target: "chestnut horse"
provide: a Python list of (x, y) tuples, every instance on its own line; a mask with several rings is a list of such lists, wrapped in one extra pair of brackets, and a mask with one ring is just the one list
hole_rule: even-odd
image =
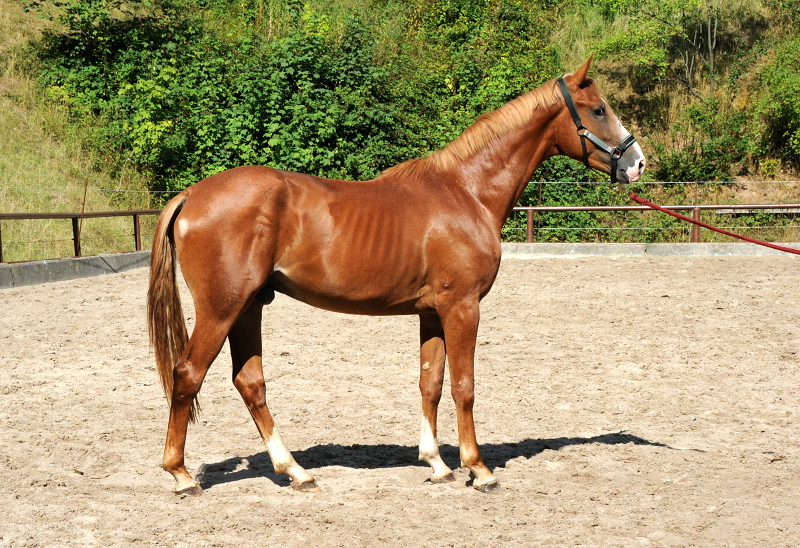
[[(366, 315), (414, 314), (420, 317), (420, 389), (422, 397), (422, 430), (418, 456), (432, 467), (432, 483), (454, 481), (453, 473), (440, 457), (437, 439), (437, 415), (447, 358), (457, 419), (461, 464), (474, 473), (473, 487), (485, 492), (498, 488), (498, 482), (480, 456), (473, 423), (474, 361), (480, 302), (495, 281), (501, 258), (500, 229), (542, 160), (561, 153), (598, 169), (625, 182), (638, 180), (646, 162), (638, 144), (612, 155), (595, 141), (587, 145), (575, 125), (609, 143), (632, 140), (587, 74), (591, 59), (575, 72), (564, 76), (565, 85), (552, 80), (481, 117), (457, 139), (430, 156), (396, 165), (369, 182), (340, 181), (257, 166), (235, 168), (209, 177), (179, 193), (164, 209), (155, 228), (148, 297), (148, 330), (170, 411), (162, 467), (175, 477), (177, 493), (199, 494), (203, 491), (184, 466), (184, 451), (188, 422), (197, 416), (196, 397), (209, 367), (228, 338), (233, 365), (233, 381), (250, 412), (265, 443), (276, 473), (288, 473), (296, 490), (318, 491), (315, 479), (296, 462), (284, 444), (267, 407), (262, 363), (261, 310), (278, 292), (325, 310)], [(188, 338), (176, 283), (176, 255), (195, 304), (197, 324)], [(571, 95), (579, 115), (571, 116), (563, 88)]]

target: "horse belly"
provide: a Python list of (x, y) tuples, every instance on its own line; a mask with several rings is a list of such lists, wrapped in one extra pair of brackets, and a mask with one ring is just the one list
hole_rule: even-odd
[(427, 209), (404, 195), (401, 189), (388, 189), (365, 184), (351, 184), (327, 193), (304, 193), (293, 201), (293, 232), (277, 255), (270, 284), (275, 290), (317, 307), (338, 312), (377, 315), (418, 313), (418, 302), (424, 291), (426, 265), (424, 240), (429, 221)]
[(323, 251), (300, 253), (295, 261), (280, 260), (269, 280), (269, 284), (277, 291), (317, 307), (337, 312), (374, 315), (409, 314), (418, 313), (417, 304), (424, 291), (423, 268), (419, 250), (415, 253), (412, 244), (404, 248), (394, 245), (380, 246), (348, 246), (332, 245)]
[(370, 277), (343, 275), (339, 276), (321, 275), (313, 271), (299, 272), (295, 270), (288, 275), (278, 269), (270, 276), (268, 285), (278, 292), (319, 308), (342, 313), (376, 315), (419, 314), (418, 302), (423, 291), (412, 284), (400, 284), (375, 277)]

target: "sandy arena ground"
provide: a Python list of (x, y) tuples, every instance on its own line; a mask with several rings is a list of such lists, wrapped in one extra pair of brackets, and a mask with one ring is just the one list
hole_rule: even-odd
[[(417, 461), (420, 410), (416, 317), (369, 318), (325, 313), (281, 296), (265, 311), (265, 370), (269, 405), (295, 458), (315, 475), (324, 491), (312, 495), (293, 491), (284, 477), (276, 477), (254, 425), (231, 383), (227, 345), (211, 369), (201, 393), (202, 419), (188, 431), (187, 466), (201, 474), (204, 496), (183, 498), (172, 495), (173, 479), (159, 468), (168, 412), (148, 346), (145, 327), (146, 271), (0, 291), (0, 546), (430, 546), (800, 546), (800, 259), (787, 256), (754, 258), (545, 259), (504, 261), (494, 289), (483, 302), (477, 361), (476, 426), (483, 457), (504, 488), (491, 496), (467, 487), (468, 472), (458, 469), (456, 484), (430, 485), (428, 468)], [(442, 455), (451, 467), (459, 466), (454, 411), (448, 384), (440, 411)], [(187, 318), (194, 312), (184, 293)]]

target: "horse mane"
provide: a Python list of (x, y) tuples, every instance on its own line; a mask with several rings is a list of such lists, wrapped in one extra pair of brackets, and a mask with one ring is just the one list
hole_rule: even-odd
[(432, 153), (424, 158), (412, 159), (387, 169), (380, 175), (400, 175), (414, 176), (430, 171), (439, 173), (450, 169), (508, 133), (528, 123), (538, 109), (546, 109), (564, 100), (555, 80), (551, 80), (534, 89), (523, 94), (495, 110), (482, 115), (458, 137), (443, 148)]

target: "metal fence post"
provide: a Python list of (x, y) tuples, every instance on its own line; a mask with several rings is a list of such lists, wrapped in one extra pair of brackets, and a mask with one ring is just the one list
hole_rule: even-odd
[[(692, 241), (694, 243), (700, 243), (700, 226), (695, 224), (694, 226), (693, 224)], [(693, 207), (693, 219), (696, 221), (700, 221), (700, 211), (701, 211), (699, 207)]]
[(79, 221), (77, 215), (72, 218), (72, 226), (74, 246), (74, 257), (80, 257), (81, 255), (80, 233), (79, 226)]

